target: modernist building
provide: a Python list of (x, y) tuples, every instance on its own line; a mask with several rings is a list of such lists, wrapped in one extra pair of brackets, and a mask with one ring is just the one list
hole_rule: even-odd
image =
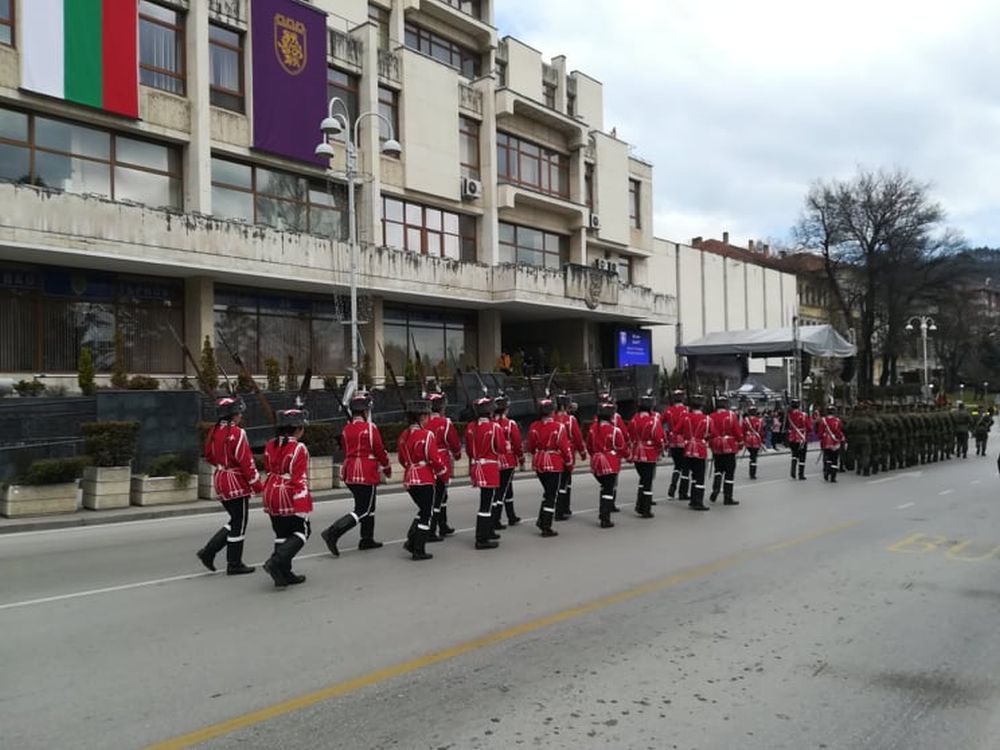
[[(233, 367), (218, 339), (236, 347), (256, 374), (270, 357), (324, 374), (343, 374), (349, 366), (349, 259), (344, 137), (334, 141), (333, 175), (313, 155), (329, 96), (342, 99), (353, 124), (359, 113), (381, 112), (394, 132), (375, 116), (358, 121), (357, 225), (362, 348), (373, 379), (383, 374), (383, 352), (398, 373), (419, 352), (426, 368), (476, 365), (491, 369), (502, 350), (545, 348), (568, 364), (613, 366), (615, 337), (623, 330), (676, 322), (675, 300), (651, 290), (652, 169), (603, 126), (602, 83), (514, 39), (497, 37), (492, 0), (314, 0), (311, 6), (291, 0), (138, 0), (136, 18), (79, 19), (62, 0), (0, 1), (0, 372), (17, 377), (40, 373), (74, 382), (80, 348), (90, 347), (100, 374), (109, 371), (119, 333), (129, 372), (179, 377), (186, 367), (171, 328), (197, 353), (205, 336), (216, 342), (223, 364)], [(403, 145), (400, 155), (380, 153), (391, 135)], [(133, 43), (138, 67), (124, 64)]]

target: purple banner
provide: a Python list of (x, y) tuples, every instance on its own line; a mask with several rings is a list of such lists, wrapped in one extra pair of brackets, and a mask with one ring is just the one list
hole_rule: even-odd
[(252, 50), (254, 148), (289, 158), (326, 166), (328, 160), (316, 158), (313, 151), (323, 136), (318, 126), (326, 114), (327, 46), (326, 14), (313, 7), (290, 0), (253, 0), (251, 26)]

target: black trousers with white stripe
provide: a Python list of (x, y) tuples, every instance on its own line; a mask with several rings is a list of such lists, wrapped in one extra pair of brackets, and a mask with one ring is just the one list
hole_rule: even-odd
[(377, 485), (355, 484), (347, 484), (354, 499), (354, 511), (350, 514), (360, 526), (360, 539), (373, 539), (375, 519)]
[(691, 483), (690, 505), (702, 505), (704, 500), (706, 459), (696, 458), (685, 458), (686, 473)]
[(543, 488), (543, 498), (540, 507), (536, 525), (541, 529), (551, 528), (556, 510), (557, 495), (560, 487), (561, 477), (561, 472), (538, 472), (537, 476)]
[(230, 519), (228, 523), (223, 526), (227, 532), (227, 542), (232, 543), (240, 542), (244, 541), (247, 527), (249, 510), (250, 497), (243, 497), (222, 501), (222, 504), (228, 514)]
[(418, 529), (429, 531), (432, 513), (434, 508), (435, 490), (435, 485), (415, 485), (408, 488), (408, 492), (411, 498), (417, 506), (417, 519)]
[(653, 485), (656, 469), (656, 464), (651, 462), (636, 462), (635, 466), (638, 476), (638, 486), (636, 503), (635, 508), (636, 512), (642, 514), (650, 512), (653, 496)]
[(724, 500), (733, 500), (734, 479), (736, 464), (736, 453), (721, 453), (714, 455), (713, 461), (714, 465), (714, 473), (712, 495), (712, 500), (715, 500), (721, 488), (723, 491)]

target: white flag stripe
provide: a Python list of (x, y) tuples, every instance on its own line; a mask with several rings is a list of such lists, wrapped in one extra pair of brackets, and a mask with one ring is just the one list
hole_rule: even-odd
[(22, 26), (22, 87), (28, 90), (64, 99), (65, 83), (64, 0), (31, 0), (22, 4), (19, 21)]

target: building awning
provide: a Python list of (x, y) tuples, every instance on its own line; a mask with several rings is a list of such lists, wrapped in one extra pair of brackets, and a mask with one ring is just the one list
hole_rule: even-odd
[[(792, 327), (772, 329), (762, 329), (711, 333), (701, 339), (675, 347), (680, 356), (735, 355), (763, 356), (792, 356), (797, 348)], [(829, 358), (848, 358), (856, 355), (857, 347), (842, 337), (830, 324), (798, 327), (798, 349), (813, 356)]]

